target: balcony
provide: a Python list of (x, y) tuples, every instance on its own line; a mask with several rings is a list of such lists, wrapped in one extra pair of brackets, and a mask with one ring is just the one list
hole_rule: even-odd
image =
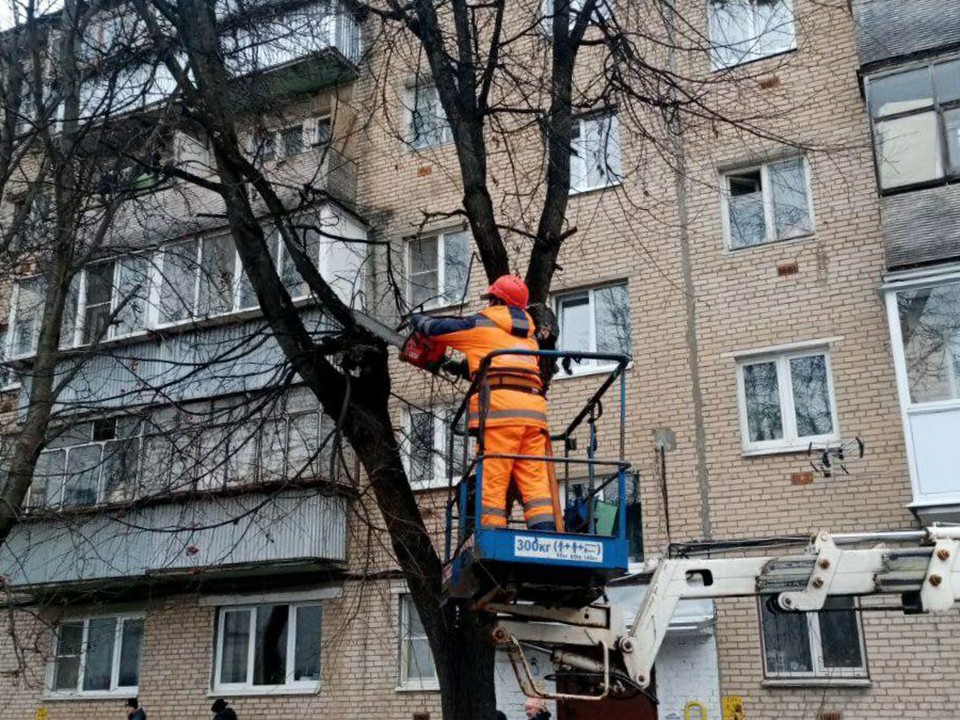
[(8, 588), (27, 592), (67, 585), (104, 586), (144, 582), (175, 581), (179, 578), (229, 577), (337, 567), (346, 558), (346, 498), (304, 489), (288, 489), (273, 495), (262, 492), (194, 498), (184, 502), (158, 502), (146, 506), (104, 511), (89, 515), (67, 514), (25, 520), (17, 525), (0, 551), (0, 571)]
[[(356, 77), (356, 65), (360, 56), (360, 25), (339, 3), (321, 0), (299, 5), (267, 3), (241, 14), (224, 14), (220, 21), (222, 49), (227, 70), (236, 81), (231, 89), (233, 107), (247, 111), (264, 102), (306, 94)], [(101, 56), (90, 64), (97, 71), (81, 88), (79, 118), (116, 118), (153, 109), (170, 98), (176, 90), (176, 81), (163, 63), (143, 59), (149, 55), (142, 32), (134, 37), (112, 37), (112, 43), (92, 54)], [(132, 57), (122, 57), (132, 52)]]

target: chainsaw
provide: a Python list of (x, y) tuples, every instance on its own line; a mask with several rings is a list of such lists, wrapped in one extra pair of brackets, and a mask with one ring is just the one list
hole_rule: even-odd
[(416, 367), (434, 372), (442, 368), (451, 371), (459, 366), (458, 362), (445, 359), (447, 346), (418, 332), (413, 331), (405, 335), (374, 318), (360, 312), (354, 311), (354, 316), (358, 325), (390, 345), (399, 349), (400, 353), (400, 359)]

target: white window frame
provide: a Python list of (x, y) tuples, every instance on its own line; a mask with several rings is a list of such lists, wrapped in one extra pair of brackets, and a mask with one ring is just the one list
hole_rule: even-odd
[[(577, 125), (578, 133), (577, 138), (571, 141), (570, 163), (571, 167), (570, 196), (621, 185), (623, 181), (622, 150), (620, 139), (618, 114), (614, 111), (605, 111), (574, 118), (572, 122)], [(609, 121), (608, 141), (604, 149), (604, 164), (607, 171), (605, 175), (607, 182), (588, 183), (589, 173), (583, 148), (583, 139), (587, 133), (588, 126), (599, 124)], [(581, 183), (575, 185), (573, 167), (575, 162), (581, 166)]]
[[(256, 623), (256, 609), (258, 605), (250, 604), (223, 606), (217, 608), (217, 618), (213, 682), (212, 689), (215, 693), (242, 695), (265, 695), (279, 693), (316, 693), (322, 684), (323, 661), (322, 647), (324, 618), (324, 603), (319, 600), (295, 602), (287, 602), (280, 600), (261, 603), (272, 605), (287, 605), (289, 609), (287, 631), (287, 682), (279, 685), (254, 685), (252, 681), (254, 670)], [(296, 638), (296, 615), (300, 607), (319, 607), (321, 615), (321, 646), (317, 648), (320, 674), (321, 679), (306, 681), (292, 681), (295, 660)], [(243, 683), (224, 683), (220, 682), (222, 668), (224, 635), (224, 617), (227, 612), (244, 612), (249, 612), (250, 621), (248, 630), (247, 665), (247, 680)]]
[(404, 592), (397, 593), (398, 603), (398, 656), (397, 691), (439, 691), (439, 681), (437, 677), (435, 659), (433, 664), (434, 676), (433, 680), (428, 679), (420, 680), (412, 679), (407, 676), (408, 661), (410, 653), (410, 639), (426, 639), (426, 635), (411, 637), (409, 630), (410, 624), (409, 613), (417, 610), (410, 593)]
[[(58, 502), (50, 504), (50, 499), (46, 497), (43, 507), (32, 505), (32, 485), (24, 507), (29, 510), (52, 509), (65, 509), (81, 507), (94, 507), (134, 499), (139, 496), (140, 482), (143, 470), (144, 434), (144, 424), (138, 421), (138, 429), (136, 434), (124, 437), (116, 433), (113, 438), (102, 440), (93, 440), (94, 421), (90, 421), (90, 439), (76, 444), (44, 448), (40, 456), (48, 456), (59, 453), (63, 456), (62, 471), (59, 481)], [(105, 496), (104, 477), (104, 454), (110, 445), (135, 440), (139, 443), (137, 454), (137, 460), (133, 478), (129, 481), (130, 497), (116, 502)], [(70, 453), (98, 446), (100, 450), (100, 459), (97, 466), (97, 478), (96, 501), (91, 505), (74, 505), (65, 503)], [(103, 418), (103, 420), (113, 420), (118, 424), (126, 418), (122, 417)], [(47, 482), (49, 487), (50, 480), (48, 477)]]
[[(413, 414), (427, 413), (433, 416), (432, 475), (429, 480), (424, 481), (411, 477), (411, 486), (414, 491), (448, 488), (448, 471), (447, 456), (451, 420), (456, 411), (456, 407), (442, 407), (418, 408), (408, 406), (403, 409), (404, 436), (401, 445), (405, 467), (409, 476), (412, 470), (413, 438)], [(468, 443), (468, 459), (471, 448)]]
[[(839, 441), (840, 436), (830, 347), (817, 346), (800, 350), (739, 355), (736, 360), (736, 373), (742, 450), (744, 455), (805, 451), (811, 443)], [(833, 432), (822, 435), (798, 437), (790, 367), (790, 360), (818, 355), (824, 355)], [(745, 382), (743, 370), (744, 366), (772, 361), (776, 366), (783, 438), (779, 439), (751, 442), (747, 415)]]
[[(810, 168), (808, 159), (804, 156), (778, 158), (765, 163), (728, 169), (721, 172), (722, 188), (721, 194), (723, 233), (726, 248), (731, 251), (739, 251), (771, 244), (809, 237), (816, 233), (816, 223), (813, 204)], [(804, 175), (804, 183), (809, 221), (809, 230), (788, 235), (782, 238), (777, 237), (775, 209), (772, 184), (770, 178), (770, 166), (776, 164), (800, 159)], [(759, 169), (761, 177), (765, 230), (765, 239), (758, 243), (734, 247), (733, 242), (730, 201), (732, 196), (730, 188), (730, 178)]]
[[(266, 128), (260, 131), (255, 131), (250, 134), (250, 139), (247, 151), (247, 155), (252, 159), (257, 157), (260, 152), (260, 161), (266, 164), (280, 162), (301, 155), (317, 144), (317, 123), (324, 119), (329, 119), (328, 115), (316, 118), (310, 117), (279, 127)], [(301, 129), (301, 150), (296, 153), (286, 154), (283, 142), (283, 136), (285, 132), (296, 128), (299, 125)], [(272, 157), (263, 157), (263, 141), (268, 139), (272, 145), (273, 151)]]
[(38, 282), (41, 296), (45, 296), (46, 291), (44, 279), (41, 275), (37, 274), (18, 278), (14, 284), (10, 306), (10, 316), (6, 341), (6, 348), (5, 357), (12, 359), (24, 358), (33, 356), (36, 352), (44, 310), (45, 301), (41, 301), (38, 307), (39, 314), (34, 332), (33, 341), (29, 350), (18, 354), (15, 350), (15, 340), (17, 336), (17, 323), (20, 312), (19, 304), (20, 300), (20, 292), (23, 285), (29, 282)]
[[(144, 634), (141, 639), (140, 654), (138, 661), (138, 676), (141, 675), (146, 625), (146, 619), (144, 613), (129, 612), (64, 618), (59, 624), (83, 622), (83, 632), (77, 686), (77, 690), (53, 690), (55, 677), (59, 639), (59, 630), (52, 633), (51, 659), (46, 663), (44, 696), (50, 698), (98, 698), (131, 697), (138, 695), (139, 686), (118, 686), (120, 663), (120, 652), (122, 648), (123, 624), (129, 620), (139, 620), (144, 622)], [(115, 633), (111, 674), (111, 690), (82, 690), (86, 661), (89, 626), (91, 620), (113, 618), (117, 620)]]
[[(553, 308), (556, 315), (560, 330), (557, 340), (557, 349), (563, 348), (564, 331), (562, 317), (562, 303), (569, 299), (588, 298), (589, 318), (590, 348), (584, 352), (597, 352), (596, 302), (595, 297), (596, 291), (618, 286), (623, 286), (627, 289), (629, 303), (629, 282), (624, 281), (605, 284), (585, 289), (562, 292), (555, 295), (553, 301)], [(571, 376), (562, 371), (555, 376), (554, 380), (591, 374), (609, 372), (616, 364), (590, 360), (586, 360), (578, 364), (570, 363)], [(631, 333), (631, 346), (634, 341)]]
[[(409, 304), (413, 305), (414, 293), (412, 274), (413, 247), (415, 243), (427, 240), (436, 240), (437, 254), (437, 296), (429, 301), (423, 304), (422, 310), (427, 311), (460, 306), (469, 301), (469, 295), (465, 292), (463, 297), (452, 300), (446, 300), (447, 284), (446, 271), (447, 249), (447, 236), (465, 233), (464, 229), (451, 229), (441, 232), (408, 238), (404, 244), (404, 259), (406, 283), (406, 299)], [(472, 246), (468, 243), (468, 249)]]
[[(453, 141), (452, 132), (449, 121), (445, 115), (436, 86), (432, 83), (417, 84), (406, 88), (404, 95), (405, 128), (407, 144), (415, 150), (423, 150), (447, 145)], [(431, 110), (437, 118), (443, 117), (443, 126), (439, 134), (439, 138), (418, 138), (415, 132), (414, 123), (414, 116), (416, 109), (416, 101), (421, 98), (426, 98), (431, 106)]]
[[(759, 51), (754, 48), (739, 60), (728, 59), (724, 56), (731, 51), (726, 45), (716, 45), (712, 33), (714, 0), (705, 0), (707, 5), (708, 36), (710, 43), (710, 52), (711, 64), (714, 71), (722, 70), (790, 52), (797, 48), (796, 37), (796, 31), (797, 23), (792, 0), (780, 0), (787, 7), (792, 19), (792, 35), (790, 45), (776, 49)], [(758, 22), (756, 7), (757, 0), (735, 0), (733, 1), (749, 3), (751, 32), (756, 45), (762, 36)]]
[(758, 625), (760, 633), (761, 655), (764, 677), (770, 680), (798, 680), (805, 679), (819, 681), (857, 679), (869, 679), (868, 663), (861, 614), (858, 603), (855, 599), (851, 611), (854, 615), (857, 627), (861, 664), (859, 668), (829, 668), (825, 666), (819, 616), (820, 612), (796, 613), (807, 622), (809, 650), (813, 669), (809, 671), (772, 671), (768, 669), (763, 622), (763, 608), (764, 598), (758, 598)]
[[(112, 320), (100, 342), (117, 339), (131, 338), (146, 335), (153, 325), (151, 321), (154, 306), (152, 292), (155, 284), (154, 275), (153, 258), (147, 254), (138, 253), (99, 260), (90, 264), (95, 265), (108, 263), (112, 264), (112, 272), (110, 306), (110, 316)], [(120, 270), (122, 263), (142, 258), (148, 265), (147, 276), (146, 300), (147, 306), (143, 315), (143, 327), (126, 333), (119, 332), (116, 313), (123, 298), (120, 297)], [(76, 313), (72, 320), (72, 337), (68, 338), (61, 337), (61, 348), (85, 347), (91, 343), (84, 340), (87, 299), (86, 294), (89, 268), (85, 267), (77, 275)]]
[(21, 387), (21, 381), (17, 372), (12, 368), (6, 364), (9, 349), (8, 340), (11, 329), (8, 325), (7, 327), (0, 327), (0, 392), (4, 392), (14, 390)]
[(960, 266), (949, 269), (935, 268), (931, 271), (922, 271), (914, 276), (910, 273), (902, 273), (888, 280), (883, 289), (895, 372), (896, 376), (907, 459), (913, 494), (913, 507), (960, 504), (960, 484), (954, 493), (936, 493), (924, 492), (915, 442), (912, 420), (920, 416), (960, 412), (960, 398), (920, 402), (914, 402), (911, 392), (897, 297), (899, 293), (912, 290), (933, 289), (947, 285), (960, 285)]

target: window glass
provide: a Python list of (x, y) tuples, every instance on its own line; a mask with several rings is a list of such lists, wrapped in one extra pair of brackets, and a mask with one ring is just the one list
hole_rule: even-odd
[(318, 681), (320, 677), (320, 649), (322, 621), (322, 614), (320, 605), (312, 606), (297, 606), (296, 611), (296, 642), (293, 675), (293, 681)]
[(417, 148), (424, 148), (439, 145), (450, 140), (450, 129), (439, 100), (438, 92), (434, 86), (419, 86), (410, 91), (410, 128), (411, 144)]
[(17, 356), (31, 353), (35, 351), (39, 334), (43, 311), (45, 290), (41, 278), (37, 277), (18, 282), (17, 306), (14, 316), (14, 325), (12, 345), (13, 355)]
[(456, 232), (444, 234), (444, 264), (445, 268), (444, 287), (444, 300), (449, 303), (462, 302), (466, 295), (471, 254), (470, 250), (471, 236), (465, 232)]
[(121, 502), (129, 500), (136, 496), (139, 465), (140, 443), (140, 438), (130, 438), (108, 443), (104, 446), (102, 475), (103, 487), (103, 499), (107, 502)]
[(197, 263), (197, 240), (169, 246), (165, 249), (163, 255), (162, 276), (160, 285), (159, 314), (161, 324), (185, 320), (193, 315), (195, 303)]
[(825, 355), (820, 354), (790, 359), (790, 368), (798, 437), (825, 435), (833, 432), (832, 414)]
[(31, 504), (35, 507), (57, 507), (63, 502), (63, 488), (65, 453), (61, 450), (48, 450), (40, 454), (35, 468), (33, 483), (31, 487)]
[(246, 609), (235, 611), (224, 611), (222, 633), (223, 641), (221, 658), (220, 683), (245, 683), (247, 678), (248, 653), (251, 612)]
[(83, 641), (84, 622), (66, 622), (60, 625), (57, 635), (57, 649), (54, 668), (53, 690), (76, 690), (79, 684), (80, 658)]
[(929, 67), (923, 67), (918, 69), (869, 80), (869, 105), (872, 116), (876, 118), (931, 107), (934, 96)]
[[(363, 272), (365, 252), (363, 243), (351, 242), (346, 238), (334, 237), (325, 237), (321, 244), (321, 260), (324, 278), (343, 301), (354, 306), (362, 294), (364, 277)], [(336, 229), (331, 234), (336, 235)]]
[(571, 137), (571, 155), (570, 159), (571, 177), (570, 186), (572, 192), (584, 191), (618, 183), (622, 180), (619, 133), (616, 115), (609, 113), (574, 120)]
[(79, 304), (80, 288), (82, 273), (78, 272), (73, 276), (64, 301), (63, 317), (59, 345), (60, 348), (65, 348), (72, 347), (76, 342), (77, 316)]
[(559, 320), (561, 328), (560, 349), (567, 351), (580, 351), (589, 352), (591, 348), (591, 324), (589, 295), (561, 298)]
[(303, 127), (301, 124), (280, 130), (280, 138), (284, 157), (290, 157), (301, 153), (303, 149)]
[(85, 660), (83, 670), (83, 691), (110, 690), (117, 622), (116, 618), (94, 618), (88, 621), (88, 631), (85, 652)]
[(236, 255), (232, 239), (228, 234), (203, 238), (200, 272), (198, 315), (204, 317), (230, 312), (233, 307), (233, 298)]
[(881, 186), (886, 189), (937, 179), (943, 175), (939, 145), (937, 115), (931, 111), (876, 123), (875, 127), (877, 156)]
[(900, 292), (897, 296), (901, 332), (911, 401), (915, 403), (960, 399), (960, 283), (955, 282), (934, 287)]
[(319, 452), (319, 415), (315, 413), (307, 413), (292, 416), (289, 421), (289, 427), (287, 444), (288, 450), (289, 476), (301, 478), (314, 478), (322, 476), (324, 469), (320, 467)]
[(960, 108), (943, 112), (944, 122), (944, 129), (946, 134), (948, 150), (948, 155), (951, 171), (956, 172), (960, 171)]
[[(281, 278), (287, 290), (294, 299), (310, 296), (310, 289), (309, 285), (297, 269), (293, 258), (283, 242), (282, 238), (278, 238), (280, 242), (281, 268)], [(318, 267), (320, 251), (320, 235), (315, 229), (303, 229), (298, 231), (296, 237), (298, 250), (306, 255), (314, 265)]]
[(97, 504), (98, 492), (99, 474), (101, 462), (101, 445), (91, 445), (71, 448), (67, 456), (64, 503), (69, 506), (85, 506)]
[(439, 276), (437, 271), (438, 253), (438, 238), (432, 238), (421, 238), (413, 240), (409, 243), (410, 263), (410, 287), (411, 305), (416, 307), (429, 302), (439, 295)]
[(766, 670), (769, 675), (796, 673), (812, 673), (814, 668), (811, 650), (808, 624), (806, 614), (800, 613), (770, 612), (766, 602), (761, 602), (763, 640)]
[(287, 656), (287, 636), (290, 605), (261, 605), (256, 608), (256, 616), (253, 685), (280, 685), (285, 683), (287, 672), (286, 668)]
[(432, 412), (420, 411), (410, 411), (410, 476), (415, 483), (428, 482), (434, 479), (434, 464), (435, 420)]
[(260, 457), (260, 467), (263, 480), (268, 482), (283, 479), (285, 475), (287, 424), (286, 419), (266, 421), (263, 425), (261, 438)]
[(123, 620), (119, 666), (118, 687), (135, 687), (139, 685), (139, 670), (140, 654), (144, 629), (144, 620), (140, 618), (127, 618)]
[(714, 67), (727, 67), (789, 50), (794, 46), (795, 33), (793, 12), (789, 0), (709, 0), (709, 27)]
[(776, 364), (772, 361), (743, 365), (743, 377), (749, 438), (751, 442), (773, 440), (783, 438), (783, 432), (778, 381)]
[(944, 103), (960, 99), (960, 59), (941, 63), (934, 65), (934, 73), (937, 95), (940, 102)]
[(731, 245), (735, 248), (746, 247), (764, 242), (767, 238), (762, 179), (761, 171), (757, 169), (728, 175), (728, 183), (730, 195), (728, 202)]
[(117, 272), (118, 277), (116, 302), (117, 314), (114, 330), (116, 335), (125, 335), (144, 330), (145, 326), (150, 284), (150, 262), (146, 256), (133, 256), (119, 260)]
[(84, 309), (83, 336), (83, 343), (91, 343), (105, 337), (111, 314), (111, 304), (113, 285), (114, 266), (113, 262), (92, 264), (85, 269), (86, 285)]
[(416, 687), (431, 686), (436, 684), (436, 673), (433, 656), (420, 617), (410, 595), (402, 595), (401, 600), (401, 667), (400, 672), (401, 684)]
[(622, 284), (597, 289), (594, 293), (596, 308), (595, 312), (597, 329), (596, 346), (596, 351), (600, 353), (623, 354), (629, 355), (631, 351), (631, 336), (629, 306), (627, 291), (627, 286)]
[(775, 227), (777, 239), (785, 239), (809, 233), (812, 229), (808, 198), (805, 166), (802, 158), (795, 158), (788, 160), (769, 164), (769, 171)]
[[(837, 668), (860, 668), (864, 666), (860, 641), (860, 631), (853, 597), (826, 597), (823, 612), (817, 612), (824, 665), (827, 669)], [(846, 609), (851, 612), (841, 612)]]

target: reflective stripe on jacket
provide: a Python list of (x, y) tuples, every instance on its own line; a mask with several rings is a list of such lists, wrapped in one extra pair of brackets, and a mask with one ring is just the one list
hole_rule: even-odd
[[(424, 335), (436, 338), (445, 344), (465, 354), (471, 377), (475, 376), (483, 359), (493, 351), (513, 349), (532, 351), (540, 349), (534, 337), (535, 329), (532, 318), (524, 309), (505, 306), (492, 306), (475, 315), (464, 318), (428, 318), (423, 321), (419, 329)], [(546, 402), (542, 394), (536, 394), (541, 388), (537, 356), (502, 355), (492, 359), (488, 376), (492, 382), (486, 424), (490, 427), (514, 425), (532, 426), (547, 428)], [(475, 394), (470, 403), (470, 425), (475, 428), (479, 423), (479, 399)], [(511, 384), (532, 388), (534, 393), (510, 389)]]

